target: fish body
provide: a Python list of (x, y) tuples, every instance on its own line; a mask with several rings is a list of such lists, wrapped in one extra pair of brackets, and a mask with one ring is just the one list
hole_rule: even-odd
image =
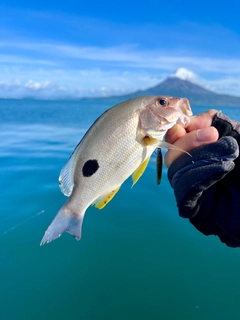
[(178, 122), (185, 126), (189, 123), (189, 117), (192, 113), (188, 100), (184, 98), (164, 97), (155, 97), (141, 97), (125, 101), (109, 109), (98, 118), (86, 133), (61, 171), (59, 178), (59, 182), (61, 190), (69, 199), (60, 210), (45, 233), (43, 238), (41, 244), (47, 243), (59, 237), (63, 232), (67, 232), (73, 235), (76, 239), (80, 240), (82, 223), (86, 209), (92, 204), (101, 209), (110, 201), (117, 192), (122, 184), (131, 174), (133, 178), (133, 184), (135, 184), (144, 171), (146, 167), (151, 155), (156, 148), (166, 144), (163, 140), (166, 131)]

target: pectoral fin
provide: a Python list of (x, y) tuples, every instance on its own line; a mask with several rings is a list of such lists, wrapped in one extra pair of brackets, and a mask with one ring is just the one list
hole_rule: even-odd
[(157, 138), (149, 137), (150, 136), (146, 136), (142, 139), (142, 143), (146, 146), (155, 146), (157, 148), (164, 148), (173, 150), (180, 151), (189, 155), (190, 156), (191, 156), (188, 152), (180, 148), (165, 141), (158, 140)]
[(147, 135), (153, 139), (155, 139), (159, 141), (162, 140), (164, 134), (161, 132), (150, 129), (146, 130)]
[(144, 172), (147, 166), (150, 159), (150, 155), (146, 160), (142, 162), (140, 166), (136, 169), (132, 175), (133, 183), (132, 187), (136, 182), (137, 182)]
[(119, 190), (120, 189), (120, 185), (119, 187), (112, 191), (108, 194), (105, 196), (98, 199), (95, 203), (95, 207), (99, 209), (103, 209), (106, 205), (108, 203), (109, 203)]
[(158, 146), (160, 142), (160, 141), (156, 139), (149, 136), (145, 136), (142, 140), (142, 144), (145, 146), (156, 146), (154, 145)]
[(187, 154), (191, 157), (192, 157), (191, 154), (184, 150), (176, 146), (164, 141), (160, 141), (162, 142), (159, 142), (159, 147), (164, 148), (166, 148), (170, 150), (174, 150), (182, 152)]
[(159, 132), (152, 130), (148, 130), (146, 131), (148, 135), (147, 135), (142, 139), (142, 143), (146, 146), (156, 146), (156, 148), (165, 148), (173, 150), (180, 151), (189, 155), (190, 156), (191, 156), (188, 152), (167, 142), (166, 141), (162, 141), (162, 134), (159, 133)]

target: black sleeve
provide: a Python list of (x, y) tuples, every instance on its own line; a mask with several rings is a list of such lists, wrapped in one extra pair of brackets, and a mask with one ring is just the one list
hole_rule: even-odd
[(212, 124), (219, 132), (220, 138), (218, 141), (196, 149), (190, 152), (192, 157), (185, 154), (173, 162), (168, 171), (168, 178), (174, 191), (180, 216), (188, 218), (195, 227), (205, 235), (217, 235), (221, 241), (232, 247), (240, 247), (240, 164), (239, 153), (240, 131), (240, 123), (231, 120), (219, 112), (214, 118)]

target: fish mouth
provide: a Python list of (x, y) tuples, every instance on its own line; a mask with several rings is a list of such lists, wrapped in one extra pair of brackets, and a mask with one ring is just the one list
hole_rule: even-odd
[(190, 121), (190, 118), (193, 114), (190, 105), (189, 100), (186, 98), (181, 98), (178, 103), (177, 106), (177, 110), (179, 111), (180, 115), (178, 120), (177, 123), (181, 125), (185, 128), (189, 125)]
[(183, 98), (179, 99), (179, 100), (177, 108), (178, 110), (179, 111), (184, 115), (189, 117), (193, 115), (190, 105), (189, 100), (186, 98)]

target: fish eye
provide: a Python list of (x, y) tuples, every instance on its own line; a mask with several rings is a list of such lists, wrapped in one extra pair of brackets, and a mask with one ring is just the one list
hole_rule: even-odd
[(160, 99), (160, 101), (159, 102), (161, 106), (163, 106), (167, 104), (167, 101), (164, 99)]

